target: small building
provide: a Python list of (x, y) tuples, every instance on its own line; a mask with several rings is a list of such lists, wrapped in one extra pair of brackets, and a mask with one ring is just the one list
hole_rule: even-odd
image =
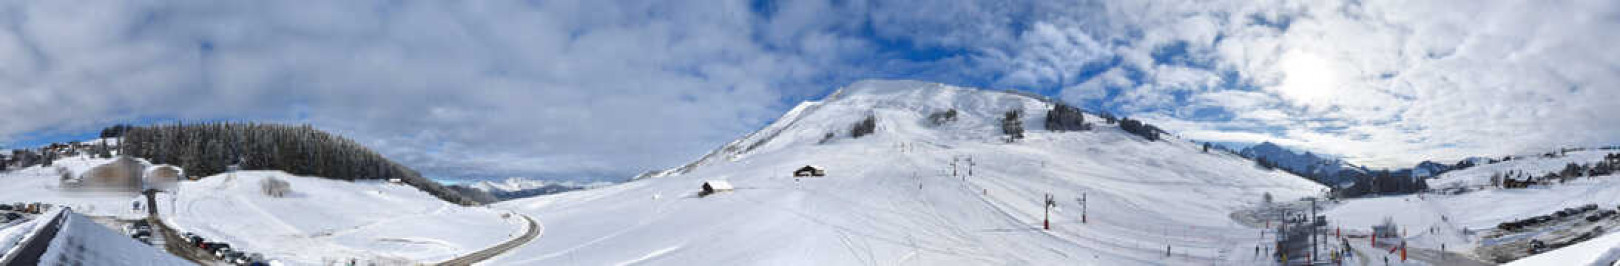
[(702, 192), (700, 192), (700, 196), (704, 196), (720, 192), (731, 191), (735, 188), (728, 182), (723, 180), (706, 180), (702, 185)]
[(807, 165), (800, 168), (792, 173), (796, 177), (821, 177), (825, 176), (825, 172), (824, 168), (812, 165)]
[(1386, 217), (1385, 221), (1381, 224), (1376, 225), (1372, 226), (1373, 234), (1374, 235), (1380, 238), (1392, 239), (1400, 237), (1399, 225), (1398, 227), (1391, 218)]

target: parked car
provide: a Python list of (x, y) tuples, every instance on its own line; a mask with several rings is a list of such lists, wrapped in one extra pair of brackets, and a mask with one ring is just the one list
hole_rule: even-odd
[(228, 247), (222, 247), (214, 251), (213, 254), (216, 258), (223, 259), (224, 259), (226, 255), (231, 254), (229, 253), (233, 251), (230, 247), (226, 246)]
[(151, 237), (151, 232), (149, 228), (141, 228), (137, 227), (130, 231), (130, 237), (136, 238), (145, 237)]
[(222, 259), (227, 262), (236, 265), (245, 265), (249, 262), (246, 257), (242, 252), (233, 250), (225, 253)]
[(231, 248), (228, 244), (216, 242), (204, 242), (200, 247), (207, 251), (211, 253), (216, 253), (220, 250), (228, 250)]

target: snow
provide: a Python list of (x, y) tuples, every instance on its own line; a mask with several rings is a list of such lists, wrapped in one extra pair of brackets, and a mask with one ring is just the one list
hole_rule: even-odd
[(82, 215), (113, 217), (121, 219), (137, 219), (146, 217), (145, 211), (132, 210), (132, 202), (145, 200), (142, 196), (130, 193), (124, 194), (98, 194), (70, 192), (61, 188), (58, 168), (65, 169), (76, 175), (85, 173), (92, 168), (113, 161), (113, 159), (92, 158), (88, 156), (75, 156), (56, 160), (51, 167), (34, 166), (7, 172), (0, 172), (0, 192), (0, 203), (33, 202), (41, 202), (70, 207)]
[(480, 181), (467, 186), (468, 187), (488, 192), (520, 192), (528, 190), (539, 189), (552, 185), (567, 187), (573, 187), (586, 188), (606, 186), (612, 184), (607, 182), (588, 182), (537, 180), (517, 177), (513, 177), (498, 181)]
[(0, 260), (4, 260), (7, 254), (11, 254), (13, 249), (22, 241), (35, 230), (35, 227), (40, 224), (35, 219), (24, 219), (22, 220), (9, 222), (4, 224), (0, 224)]
[[(1500, 223), (1551, 213), (1561, 209), (1578, 207), (1588, 204), (1597, 204), (1602, 209), (1611, 209), (1620, 203), (1620, 175), (1577, 178), (1565, 183), (1518, 189), (1487, 188), (1454, 195), (1434, 194), (1392, 196), (1346, 200), (1324, 211), (1332, 225), (1349, 231), (1368, 232), (1370, 227), (1388, 216), (1407, 230), (1409, 246), (1438, 250), (1443, 243), (1448, 251), (1468, 253), (1482, 245), (1480, 237)], [(1429, 182), (1439, 188), (1466, 186), (1473, 188), (1489, 184), (1489, 175), (1511, 171), (1525, 171), (1538, 176), (1548, 172), (1562, 170), (1567, 163), (1589, 164), (1599, 161), (1609, 150), (1570, 152), (1566, 157), (1550, 158), (1534, 156), (1447, 172)], [(1597, 256), (1607, 250), (1589, 250), (1587, 256)], [(1556, 263), (1527, 265), (1579, 265)], [(1474, 233), (1464, 235), (1464, 228)], [(1428, 228), (1436, 228), (1432, 234)]]
[(1533, 265), (1614, 265), (1620, 258), (1620, 233), (1612, 233), (1594, 239), (1566, 247), (1520, 259), (1504, 264), (1508, 266)]
[[(243, 171), (212, 176), (193, 182), (182, 182), (176, 194), (159, 194), (159, 208), (165, 221), (180, 230), (194, 233), (214, 241), (223, 241), (240, 250), (255, 252), (296, 265), (320, 264), (326, 261), (349, 260), (396, 262), (437, 262), (480, 250), (522, 234), (525, 222), (517, 216), (501, 217), (506, 212), (480, 207), (464, 207), (444, 202), (412, 187), (380, 181), (344, 181), (291, 175), (278, 171)], [(289, 182), (292, 192), (283, 198), (272, 198), (261, 193), (259, 183), (265, 178), (275, 178)]]
[(1590, 149), (1581, 151), (1572, 151), (1563, 156), (1555, 158), (1546, 158), (1539, 155), (1530, 155), (1516, 156), (1515, 160), (1499, 162), (1492, 164), (1482, 164), (1466, 169), (1450, 171), (1442, 174), (1434, 179), (1428, 181), (1429, 187), (1439, 189), (1457, 187), (1477, 187), (1490, 185), (1490, 176), (1500, 173), (1504, 174), (1510, 171), (1521, 171), (1534, 176), (1539, 177), (1551, 172), (1557, 172), (1563, 170), (1568, 164), (1573, 163), (1587, 165), (1601, 161), (1608, 154), (1620, 152), (1616, 150)]
[[(1124, 265), (1199, 264), (1214, 261), (1248, 265), (1262, 262), (1251, 254), (1261, 231), (1230, 219), (1233, 212), (1255, 206), (1265, 192), (1285, 201), (1320, 194), (1325, 188), (1295, 175), (1258, 169), (1253, 162), (1228, 153), (1200, 153), (1201, 146), (1172, 138), (1150, 143), (1088, 115), (1096, 130), (1076, 132), (1045, 132), (1042, 120), (1051, 103), (1022, 95), (907, 81), (863, 81), (841, 90), (822, 102), (805, 102), (779, 120), (690, 164), (618, 185), (498, 203), (495, 207), (533, 215), (547, 229), (540, 238), (494, 260), (493, 265), (607, 265), (611, 264), (772, 265), (922, 264)], [(1027, 139), (1014, 143), (1003, 142), (999, 120), (1007, 110), (1022, 110)], [(849, 137), (850, 126), (869, 115), (877, 116), (878, 133), (857, 139)], [(695, 197), (704, 180), (728, 180), (735, 192)], [(1041, 230), (1044, 193), (1057, 197), (1051, 231)], [(827, 177), (794, 179), (791, 172), (807, 164), (826, 167)], [(951, 109), (958, 110), (958, 121), (935, 127), (925, 117)], [(959, 176), (952, 176), (951, 161), (970, 157), (974, 161), (971, 177), (965, 160), (958, 163)], [(1079, 197), (1088, 197), (1088, 223), (1080, 223)], [(1164, 256), (1166, 245), (1173, 246), (1173, 257)], [(827, 132), (837, 136), (822, 144)]]
[[(65, 221), (40, 261), (40, 265), (191, 265), (191, 262), (167, 253), (153, 246), (139, 242), (94, 222), (89, 218), (66, 210)], [(53, 216), (41, 216), (42, 221)]]

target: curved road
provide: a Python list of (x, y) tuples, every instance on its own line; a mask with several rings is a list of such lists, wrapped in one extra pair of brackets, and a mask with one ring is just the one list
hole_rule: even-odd
[(529, 223), (527, 232), (523, 235), (519, 237), (489, 248), (437, 264), (438, 265), (471, 265), (492, 258), (512, 249), (523, 245), (531, 241), (539, 236), (543, 230), (538, 223), (526, 215), (518, 214)]

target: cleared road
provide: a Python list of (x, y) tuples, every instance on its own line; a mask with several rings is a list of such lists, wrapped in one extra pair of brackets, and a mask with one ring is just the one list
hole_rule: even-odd
[(465, 256), (459, 257), (436, 265), (471, 265), (492, 258), (529, 242), (539, 236), (542, 229), (539, 224), (526, 215), (521, 215), (528, 223), (528, 230), (524, 235), (495, 246)]
[(48, 250), (50, 243), (55, 237), (65, 219), (66, 213), (70, 210), (63, 210), (56, 215), (33, 235), (23, 242), (20, 246), (16, 248), (16, 253), (9, 256), (3, 261), (0, 261), (0, 265), (38, 265), (40, 260), (44, 253)]

